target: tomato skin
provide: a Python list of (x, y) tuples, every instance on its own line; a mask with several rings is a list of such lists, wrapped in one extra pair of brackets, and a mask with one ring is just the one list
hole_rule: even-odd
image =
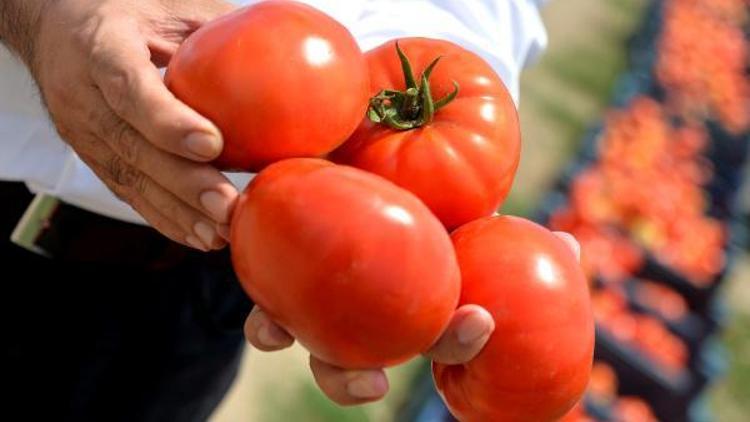
[(367, 108), (369, 89), (367, 68), (360, 49), (347, 29), (331, 18), (309, 6), (291, 1), (265, 1), (233, 12), (206, 24), (186, 39), (170, 62), (165, 79), (175, 96), (215, 123), (221, 131), (224, 139), (224, 150), (214, 164), (222, 169), (243, 170), (257, 170), (282, 158), (325, 155), (345, 141), (358, 125)]
[(269, 166), (254, 179), (240, 198), (231, 225), (231, 249), (234, 268), (245, 290), (270, 316), (293, 335), (315, 356), (329, 363), (349, 369), (385, 367), (399, 363), (427, 350), (445, 329), (456, 307), (460, 291), (460, 274), (449, 235), (440, 223), (416, 197), (384, 179), (355, 168), (336, 165), (322, 159), (300, 158), (284, 160)]
[[(365, 119), (349, 140), (330, 156), (333, 161), (358, 167), (383, 176), (417, 195), (449, 229), (493, 213), (509, 193), (520, 158), (520, 132), (517, 112), (513, 101), (502, 81), (487, 63), (478, 56), (450, 42), (425, 38), (407, 38), (398, 40), (401, 48), (409, 58), (417, 77), (434, 58), (443, 56), (430, 77), (433, 99), (441, 98), (453, 90), (453, 81), (458, 83), (460, 90), (456, 99), (436, 113), (433, 122), (419, 128), (403, 131), (397, 131)], [(364, 54), (370, 69), (370, 92), (373, 96), (383, 89), (405, 89), (405, 83), (394, 40)]]
[(586, 280), (573, 252), (561, 239), (543, 227), (524, 219), (507, 216), (481, 219), (463, 226), (452, 234), (462, 276), (462, 291), (460, 304), (478, 304), (486, 308), (494, 317), (496, 329), (479, 355), (465, 365), (444, 365), (433, 362), (433, 376), (436, 385), (454, 415), (462, 422), (549, 421), (559, 419), (575, 405), (586, 388), (593, 360), (594, 324)]

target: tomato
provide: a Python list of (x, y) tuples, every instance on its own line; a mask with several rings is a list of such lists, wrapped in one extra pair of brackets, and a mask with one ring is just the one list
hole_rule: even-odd
[(636, 397), (626, 397), (619, 399), (613, 408), (613, 412), (614, 420), (626, 422), (654, 422), (659, 420), (653, 415), (652, 409), (643, 399)]
[(309, 6), (290, 1), (267, 1), (235, 11), (203, 26), (185, 40), (169, 64), (165, 80), (175, 96), (214, 122), (222, 132), (224, 139), (224, 150), (214, 164), (223, 169), (257, 170), (270, 163), (284, 158), (325, 155), (344, 141), (355, 130), (366, 110), (369, 92), (368, 71), (362, 53), (350, 33), (335, 20)]
[[(389, 42), (365, 54), (370, 71), (371, 107), (366, 118), (348, 141), (330, 156), (334, 161), (355, 166), (383, 176), (416, 194), (449, 229), (478, 218), (491, 215), (499, 206), (510, 190), (520, 158), (520, 133), (516, 107), (502, 81), (487, 63), (478, 56), (450, 42), (424, 38), (407, 38), (397, 41), (404, 54), (400, 59), (395, 42)], [(430, 74), (424, 70), (439, 57)], [(419, 79), (408, 69), (404, 74), (402, 67), (422, 73)]]
[(574, 254), (562, 240), (545, 228), (527, 220), (508, 215), (478, 220), (461, 227), (451, 235), (462, 275), (462, 290), (460, 304), (478, 304), (487, 309), (494, 317), (496, 329), (479, 355), (465, 365), (448, 365), (433, 363), (434, 382), (452, 412), (461, 422), (542, 421), (557, 420), (567, 413), (581, 397), (586, 387), (592, 365), (594, 341), (594, 325), (586, 280)]
[(280, 161), (266, 168), (252, 181), (240, 198), (231, 223), (232, 262), (240, 281), (253, 300), (313, 354), (324, 361), (345, 368), (373, 368), (394, 365), (427, 350), (445, 329), (456, 307), (460, 291), (460, 273), (449, 235), (441, 224), (415, 196), (382, 178), (352, 167), (336, 165), (321, 159), (299, 158)]
[(618, 386), (618, 380), (615, 370), (609, 365), (602, 362), (595, 362), (592, 368), (589, 385), (588, 386), (588, 394), (598, 401), (602, 402), (610, 402), (617, 396)]

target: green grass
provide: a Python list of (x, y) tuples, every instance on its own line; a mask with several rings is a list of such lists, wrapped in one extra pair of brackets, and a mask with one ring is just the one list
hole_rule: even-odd
[(750, 255), (745, 254), (744, 259), (737, 259), (737, 264), (731, 274), (728, 283), (723, 289), (722, 293), (730, 308), (730, 317), (725, 331), (722, 335), (722, 340), (729, 353), (729, 367), (724, 379), (719, 381), (709, 393), (711, 406), (716, 415), (716, 420), (723, 422), (743, 422), (748, 420), (747, 415), (750, 415), (750, 282)]
[(742, 313), (734, 316), (722, 337), (725, 345), (730, 352), (730, 361), (729, 370), (723, 382), (717, 385), (712, 393), (714, 406), (723, 421), (746, 421), (750, 411), (750, 361), (750, 314)]

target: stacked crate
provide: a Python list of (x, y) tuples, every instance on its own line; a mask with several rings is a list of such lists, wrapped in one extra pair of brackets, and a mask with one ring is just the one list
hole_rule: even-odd
[[(630, 41), (631, 68), (620, 78), (609, 113), (586, 134), (576, 158), (546, 196), (534, 218), (552, 229), (574, 233), (582, 247), (582, 264), (590, 279), (597, 330), (594, 370), (587, 395), (566, 421), (700, 421), (712, 419), (704, 398), (706, 388), (725, 370), (726, 356), (716, 337), (726, 319), (720, 291), (733, 260), (747, 244), (748, 190), (741, 185), (750, 175), (747, 164), (750, 145), (750, 36), (750, 2), (743, 0), (661, 0), (652, 3), (637, 35)], [(428, 421), (451, 420), (426, 378), (421, 381), (422, 399), (408, 406), (400, 420)]]
[(750, 95), (748, 27), (749, 4), (743, 0), (666, 0), (653, 3), (638, 35), (631, 42), (631, 69), (620, 80), (610, 113), (587, 136), (575, 163), (570, 166), (541, 206), (536, 219), (554, 229), (571, 231), (582, 244), (582, 263), (591, 280), (593, 305), (597, 324), (596, 363), (587, 397), (569, 420), (699, 421), (712, 419), (703, 394), (725, 367), (726, 356), (716, 337), (726, 317), (719, 293), (734, 260), (747, 243), (747, 211), (744, 206), (742, 182), (748, 178), (747, 161), (750, 144)]

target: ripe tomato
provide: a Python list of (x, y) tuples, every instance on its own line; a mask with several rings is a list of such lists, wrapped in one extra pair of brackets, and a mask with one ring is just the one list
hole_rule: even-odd
[(215, 164), (224, 169), (256, 170), (282, 158), (325, 155), (343, 142), (355, 130), (366, 110), (369, 92), (368, 73), (362, 53), (350, 33), (335, 20), (309, 6), (290, 1), (267, 1), (236, 11), (207, 24), (187, 38), (170, 62), (165, 79), (168, 86), (178, 98), (214, 122), (223, 133), (225, 148)]
[(378, 176), (351, 167), (335, 165), (321, 159), (300, 158), (280, 161), (268, 167), (253, 180), (241, 197), (234, 213), (231, 231), (232, 258), (235, 270), (245, 290), (271, 317), (292, 334), (313, 354), (324, 361), (345, 368), (372, 368), (394, 365), (427, 350), (445, 329), (456, 307), (460, 291), (460, 274), (449, 236), (441, 224), (415, 196)]
[(550, 421), (560, 418), (574, 406), (585, 390), (592, 365), (594, 341), (594, 325), (586, 280), (573, 252), (561, 239), (543, 227), (522, 218), (502, 216), (482, 219), (465, 225), (453, 233), (452, 237), (462, 276), (462, 291), (460, 304), (478, 304), (487, 309), (494, 317), (496, 329), (479, 355), (465, 365), (446, 365), (433, 363), (433, 379), (452, 412), (461, 422)]
[[(404, 55), (398, 55), (396, 42), (390, 42), (365, 54), (370, 71), (371, 107), (366, 118), (350, 139), (330, 156), (334, 161), (355, 166), (383, 176), (416, 194), (449, 229), (478, 218), (491, 215), (499, 206), (510, 190), (520, 158), (520, 134), (516, 108), (502, 81), (487, 63), (476, 55), (450, 42), (423, 38), (408, 38), (397, 41)], [(411, 68), (427, 78), (413, 77)], [(429, 66), (438, 56), (441, 60), (433, 67)], [(457, 96), (451, 102), (451, 96), (457, 89)]]

